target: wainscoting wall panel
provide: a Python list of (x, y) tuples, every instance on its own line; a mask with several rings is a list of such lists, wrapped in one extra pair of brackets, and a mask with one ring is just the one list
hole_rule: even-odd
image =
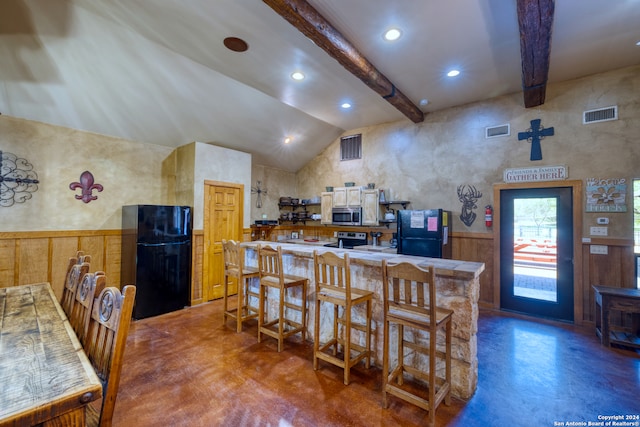
[(192, 247), (192, 282), (191, 305), (199, 304), (203, 302), (203, 268), (204, 246), (204, 235), (203, 230), (193, 230)]
[[(0, 233), (0, 288), (29, 283), (47, 281), (51, 283), (56, 295), (61, 298), (68, 259), (79, 249), (92, 256), (90, 272), (105, 271), (108, 285), (120, 287), (121, 230), (30, 232)], [(594, 324), (594, 303), (593, 284), (627, 288), (635, 288), (633, 242), (628, 239), (592, 239), (591, 243), (582, 245), (582, 283), (575, 283), (577, 295), (581, 295), (581, 316), (575, 319), (576, 324)], [(481, 274), (479, 304), (489, 308), (495, 307), (496, 297), (493, 286), (494, 272), (497, 267), (493, 265), (493, 235), (488, 233), (453, 233), (451, 241), (453, 258), (485, 263), (485, 271)], [(204, 238), (202, 230), (193, 230), (193, 245), (191, 306), (202, 302)], [(608, 246), (608, 255), (589, 253), (591, 244)], [(251, 240), (251, 229), (245, 229), (242, 234), (245, 240)]]
[(107, 274), (107, 285), (120, 287), (120, 260), (121, 230), (99, 230), (93, 231), (17, 232), (13, 233), (5, 232), (0, 233), (0, 287), (7, 287), (36, 282), (50, 282), (57, 297), (61, 298), (68, 261), (79, 249), (92, 256), (90, 272), (103, 271)]
[[(636, 288), (633, 241), (626, 239), (611, 239), (591, 238), (591, 244), (583, 244), (582, 250), (584, 263), (583, 264), (583, 316), (582, 321), (595, 323), (595, 306), (593, 285), (598, 285), (625, 288)], [(590, 254), (590, 245), (606, 245), (608, 254)], [(622, 319), (610, 319), (618, 324)]]
[(461, 233), (453, 232), (451, 240), (452, 248), (452, 259), (456, 259), (477, 262), (481, 262), (485, 264), (485, 270), (480, 276), (480, 288), (479, 305), (486, 307), (493, 307), (494, 303), (494, 297), (493, 282), (494, 278), (493, 251), (493, 234), (487, 233)]

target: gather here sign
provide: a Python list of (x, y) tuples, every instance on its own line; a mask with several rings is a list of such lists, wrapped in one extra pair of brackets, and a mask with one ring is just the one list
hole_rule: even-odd
[(503, 173), (503, 178), (505, 183), (531, 182), (544, 181), (563, 180), (568, 178), (567, 166), (562, 165), (556, 166), (547, 166), (523, 168), (517, 168), (505, 169)]

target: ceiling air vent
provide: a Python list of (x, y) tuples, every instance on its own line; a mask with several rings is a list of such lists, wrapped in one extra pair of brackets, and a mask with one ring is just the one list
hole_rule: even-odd
[(498, 126), (490, 127), (485, 128), (485, 138), (491, 138), (505, 136), (509, 136), (510, 134), (510, 125), (508, 124)]
[(603, 108), (585, 111), (583, 113), (583, 124), (615, 120), (619, 119), (618, 118), (618, 106), (611, 106)]
[(362, 155), (361, 139), (362, 135), (360, 133), (355, 135), (341, 137), (340, 142), (340, 160), (344, 161), (345, 160), (361, 159)]

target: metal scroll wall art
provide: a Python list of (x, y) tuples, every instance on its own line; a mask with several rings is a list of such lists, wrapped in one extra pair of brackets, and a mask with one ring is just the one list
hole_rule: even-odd
[(262, 183), (259, 179), (256, 183), (256, 186), (251, 188), (251, 193), (257, 195), (256, 200), (256, 208), (261, 208), (262, 206), (262, 197), (263, 195), (267, 195), (267, 190), (266, 188), (262, 188)]
[(0, 151), (0, 207), (9, 207), (17, 203), (23, 203), (32, 198), (32, 194), (38, 190), (38, 185), (39, 181), (36, 173), (33, 169), (33, 165), (23, 158), (19, 158), (15, 155), (11, 153)]
[(462, 204), (460, 217), (461, 221), (468, 227), (472, 225), (477, 216), (473, 209), (477, 209), (477, 200), (482, 197), (482, 193), (477, 190), (474, 186), (468, 185), (461, 185), (457, 187), (458, 198)]
[(84, 171), (80, 177), (80, 182), (73, 182), (68, 186), (72, 190), (81, 189), (82, 191), (80, 195), (76, 194), (75, 197), (76, 199), (81, 200), (85, 203), (88, 203), (92, 201), (97, 199), (99, 197), (93, 195), (93, 191), (102, 192), (104, 187), (100, 184), (95, 183), (93, 175), (88, 171)]

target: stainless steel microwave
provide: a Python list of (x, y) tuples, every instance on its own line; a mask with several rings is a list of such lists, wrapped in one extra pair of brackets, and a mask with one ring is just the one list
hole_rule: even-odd
[(362, 208), (360, 207), (346, 208), (348, 207), (334, 207), (332, 210), (332, 225), (339, 225), (360, 226), (362, 223)]

